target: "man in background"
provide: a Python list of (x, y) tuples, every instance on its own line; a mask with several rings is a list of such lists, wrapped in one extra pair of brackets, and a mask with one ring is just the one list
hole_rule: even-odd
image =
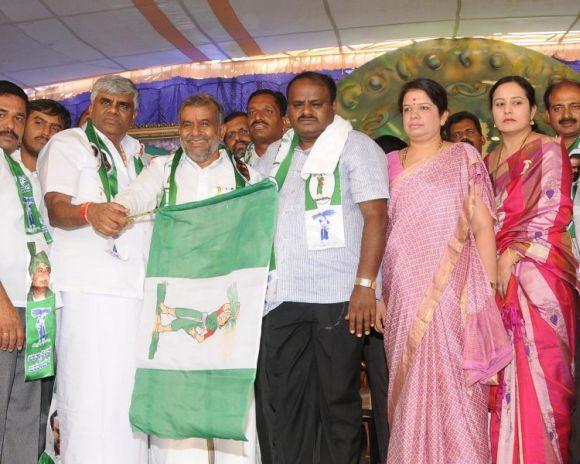
[(238, 159), (242, 157), (251, 141), (250, 137), (250, 133), (248, 125), (248, 118), (246, 113), (236, 111), (229, 114), (224, 118), (223, 125), (221, 129), (222, 138), (229, 151)]
[(461, 142), (468, 143), (476, 148), (479, 153), (482, 154), (483, 147), (486, 143), (486, 139), (482, 132), (481, 124), (478, 118), (473, 114), (467, 111), (461, 111), (450, 116), (447, 120), (443, 130), (444, 132), (444, 139), (454, 143)]
[(254, 166), (258, 159), (263, 156), (270, 145), (281, 138), (284, 132), (285, 126), (285, 117), (287, 109), (287, 100), (281, 92), (274, 91), (267, 89), (260, 89), (250, 95), (247, 106), (249, 127), (252, 143), (246, 152), (245, 160), (250, 166)]

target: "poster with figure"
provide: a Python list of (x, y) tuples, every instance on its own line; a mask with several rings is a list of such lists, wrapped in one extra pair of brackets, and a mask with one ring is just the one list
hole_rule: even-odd
[(56, 395), (54, 395), (50, 406), (47, 425), (46, 428), (46, 441), (45, 450), (39, 458), (39, 464), (61, 464), (60, 453), (60, 423), (58, 415), (57, 406)]

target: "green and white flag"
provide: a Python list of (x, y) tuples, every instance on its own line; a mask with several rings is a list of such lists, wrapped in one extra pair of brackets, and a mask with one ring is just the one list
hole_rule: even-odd
[(277, 185), (268, 179), (257, 184), (198, 202), (160, 208), (156, 215), (145, 284), (144, 307), (138, 338), (137, 369), (129, 419), (135, 429), (164, 438), (181, 439), (194, 437), (244, 440), (244, 424), (249, 408), (256, 368), (267, 278), (275, 227), (277, 200)]

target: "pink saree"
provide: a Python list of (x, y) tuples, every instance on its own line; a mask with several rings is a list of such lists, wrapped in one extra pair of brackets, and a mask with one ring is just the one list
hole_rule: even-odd
[(571, 167), (566, 155), (555, 142), (538, 139), (527, 144), (519, 151), (511, 155), (497, 168), (497, 176), (494, 187), (498, 211), (496, 234), (499, 253), (509, 247), (523, 255), (511, 278), (505, 300), (497, 298), (504, 322), (514, 346), (514, 359), (499, 376), (500, 385), (494, 388), (490, 397), (492, 416), (490, 429), (493, 463), (568, 463), (571, 410), (574, 399), (574, 381), (573, 366), (576, 301), (575, 293), (577, 264), (572, 252), (571, 240), (567, 228), (572, 216), (571, 185)]
[(389, 374), (388, 412), (391, 431), (387, 462), (395, 464), (408, 463), (489, 463), (490, 457), (487, 435), (489, 383), (493, 382), (497, 372), (511, 361), (512, 351), (484, 268), (479, 256), (470, 226), (476, 195), (480, 197), (493, 214), (493, 196), (487, 172), (477, 152), (469, 145), (460, 143), (432, 158), (400, 172), (398, 152), (389, 153), (390, 179), (389, 223), (386, 248), (382, 267), (383, 293), (387, 308), (384, 338)]

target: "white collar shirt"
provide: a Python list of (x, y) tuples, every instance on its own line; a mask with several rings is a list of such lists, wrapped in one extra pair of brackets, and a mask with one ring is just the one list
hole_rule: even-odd
[[(236, 188), (236, 183), (234, 167), (225, 151), (221, 151), (219, 157), (209, 165), (203, 168), (183, 154), (175, 173), (176, 195), (176, 204), (180, 204), (202, 200), (232, 191)], [(160, 204), (164, 194), (169, 196), (169, 177), (174, 155), (154, 158), (138, 179), (116, 197), (115, 201), (127, 207), (131, 215), (144, 213), (152, 210)], [(258, 173), (250, 169), (251, 181), (259, 180)]]
[[(53, 245), (51, 251), (52, 276), (55, 290), (110, 295), (131, 298), (142, 298), (149, 231), (145, 225), (137, 224), (124, 233), (123, 247), (126, 248), (124, 259), (113, 256), (109, 251), (111, 247), (110, 240), (100, 235), (89, 225), (70, 230), (55, 228), (53, 232)], [(73, 128), (61, 132), (52, 137), (39, 155), (38, 170), (43, 193), (58, 192), (71, 197), (71, 204), (78, 205), (88, 202), (100, 203), (107, 201), (98, 172), (98, 161), (83, 129)], [(141, 144), (135, 139), (127, 135), (120, 141), (127, 160), (127, 167), (123, 162), (121, 157), (114, 145), (104, 134), (96, 130), (110, 152), (117, 171), (118, 191), (123, 191), (136, 177), (134, 158), (140, 156)]]

